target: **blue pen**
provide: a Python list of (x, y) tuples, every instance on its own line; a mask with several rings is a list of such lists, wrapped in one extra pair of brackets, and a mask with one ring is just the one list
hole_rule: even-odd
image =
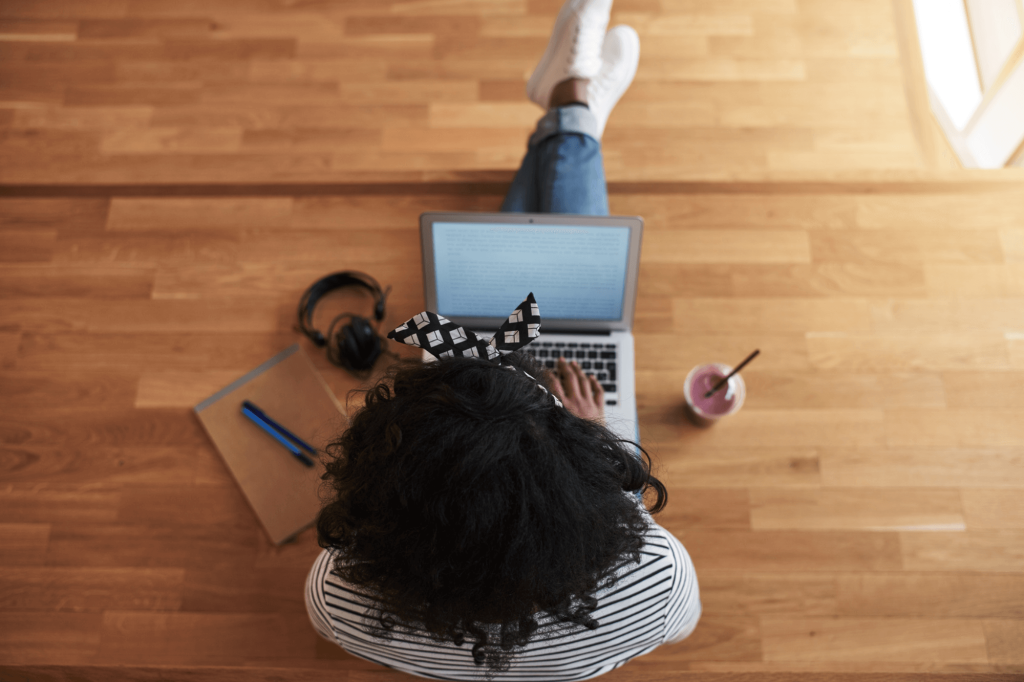
[(317, 450), (291, 432), (284, 427), (267, 416), (263, 411), (250, 401), (247, 400), (242, 402), (242, 407), (249, 410), (265, 423), (296, 445), (304, 449), (314, 456), (317, 456)]
[(247, 417), (267, 433), (273, 437), (276, 441), (288, 450), (291, 454), (308, 467), (313, 467), (315, 463), (311, 460), (255, 414), (243, 406), (242, 411)]

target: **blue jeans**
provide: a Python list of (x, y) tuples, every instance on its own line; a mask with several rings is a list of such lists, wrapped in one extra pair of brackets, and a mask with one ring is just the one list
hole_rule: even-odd
[[(539, 120), (535, 131), (529, 139), (527, 152), (501, 206), (501, 212), (546, 213), (558, 213), (605, 216), (609, 215), (606, 180), (604, 174), (600, 143), (597, 138), (597, 123), (589, 109), (579, 104), (551, 109)], [(637, 431), (636, 442), (641, 442)]]
[(597, 138), (597, 125), (591, 110), (578, 104), (550, 109), (539, 121), (535, 131), (530, 138), (527, 152), (500, 209), (504, 212), (547, 213), (560, 213), (605, 216), (609, 214), (606, 185), (600, 143)]

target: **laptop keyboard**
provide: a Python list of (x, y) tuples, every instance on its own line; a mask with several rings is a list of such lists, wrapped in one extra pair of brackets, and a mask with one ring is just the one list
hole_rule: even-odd
[(575, 360), (587, 376), (596, 376), (606, 393), (606, 405), (617, 405), (617, 400), (608, 396), (616, 393), (617, 348), (615, 344), (595, 343), (574, 343), (535, 341), (522, 349), (547, 369), (555, 369), (559, 357), (569, 361)]

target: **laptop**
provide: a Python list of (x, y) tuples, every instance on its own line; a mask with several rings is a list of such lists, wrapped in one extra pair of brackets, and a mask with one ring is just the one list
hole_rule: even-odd
[(635, 391), (633, 322), (635, 309), (643, 220), (638, 217), (604, 217), (555, 214), (489, 213), (422, 213), (420, 217), (426, 308), (488, 339), (530, 291), (534, 293), (542, 320), (540, 337), (522, 349), (548, 368), (554, 368), (559, 357), (577, 361), (586, 373), (595, 375), (605, 390), (605, 423), (612, 432), (626, 440), (639, 442)]

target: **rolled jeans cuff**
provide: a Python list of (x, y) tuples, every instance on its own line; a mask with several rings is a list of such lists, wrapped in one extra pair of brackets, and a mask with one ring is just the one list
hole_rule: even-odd
[(580, 105), (569, 105), (550, 109), (538, 122), (536, 128), (529, 140), (528, 145), (531, 149), (544, 140), (552, 136), (562, 134), (584, 134), (599, 142), (598, 124), (594, 115), (588, 107)]

